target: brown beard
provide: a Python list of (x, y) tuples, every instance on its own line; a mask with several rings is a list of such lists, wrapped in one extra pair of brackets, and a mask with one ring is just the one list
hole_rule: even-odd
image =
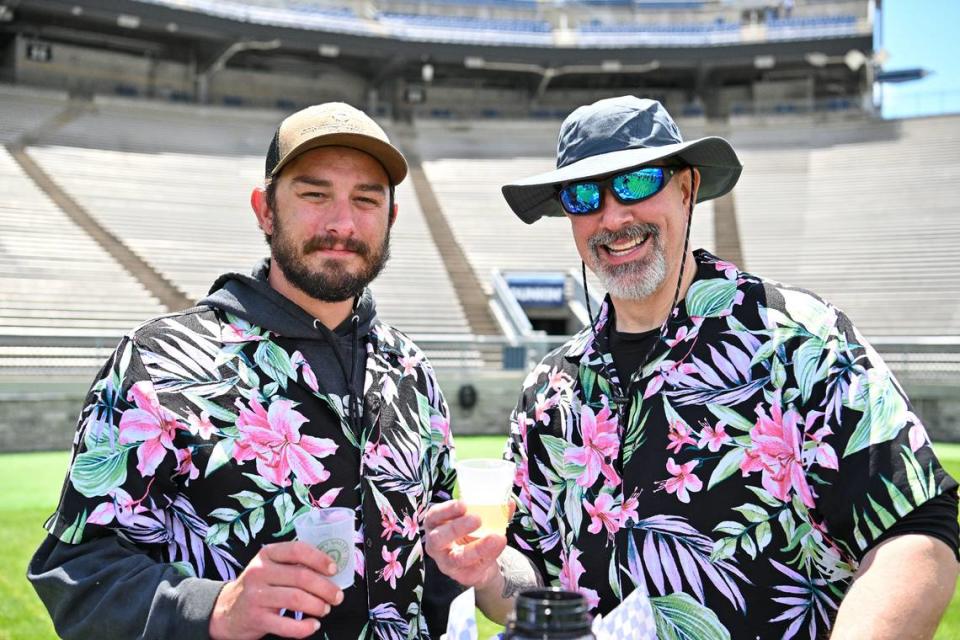
[[(313, 236), (298, 250), (291, 239), (286, 236), (281, 222), (282, 216), (274, 214), (274, 230), (269, 240), (272, 258), (275, 264), (280, 267), (289, 282), (312, 298), (325, 302), (340, 302), (360, 295), (366, 286), (380, 274), (390, 257), (390, 227), (388, 226), (382, 243), (375, 249), (365, 242), (352, 238), (341, 240), (333, 236)], [(339, 244), (346, 250), (354, 252), (364, 260), (359, 272), (352, 273), (336, 260), (326, 260), (319, 269), (310, 269), (304, 259), (309, 253), (332, 248)]]

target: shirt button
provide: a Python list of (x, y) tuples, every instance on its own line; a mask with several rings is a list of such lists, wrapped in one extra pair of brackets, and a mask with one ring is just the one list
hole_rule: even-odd
[(371, 538), (367, 538), (366, 540), (366, 544), (367, 548), (372, 548), (373, 544), (373, 542)]

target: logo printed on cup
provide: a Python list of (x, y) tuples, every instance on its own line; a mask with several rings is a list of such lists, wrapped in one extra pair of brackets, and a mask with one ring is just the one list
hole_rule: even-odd
[(347, 544), (341, 539), (332, 538), (323, 541), (317, 544), (317, 548), (327, 554), (336, 564), (338, 573), (346, 568), (348, 564), (350, 550)]

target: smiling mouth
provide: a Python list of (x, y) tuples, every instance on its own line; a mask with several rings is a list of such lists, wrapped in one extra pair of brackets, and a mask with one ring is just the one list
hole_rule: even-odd
[(651, 236), (651, 234), (647, 233), (637, 238), (631, 238), (620, 242), (601, 245), (609, 255), (616, 257), (627, 255), (638, 247), (645, 245)]

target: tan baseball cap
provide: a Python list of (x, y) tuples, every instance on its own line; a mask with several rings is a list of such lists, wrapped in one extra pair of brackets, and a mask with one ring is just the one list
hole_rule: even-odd
[(407, 163), (401, 152), (391, 144), (384, 130), (372, 119), (363, 112), (347, 104), (339, 102), (331, 102), (305, 108), (288, 116), (278, 127), (267, 154), (265, 168), (267, 178), (276, 177), (285, 165), (304, 152), (318, 147), (331, 146), (341, 146), (353, 148), (369, 154), (382, 164), (393, 185), (399, 184), (406, 176), (408, 169)]

